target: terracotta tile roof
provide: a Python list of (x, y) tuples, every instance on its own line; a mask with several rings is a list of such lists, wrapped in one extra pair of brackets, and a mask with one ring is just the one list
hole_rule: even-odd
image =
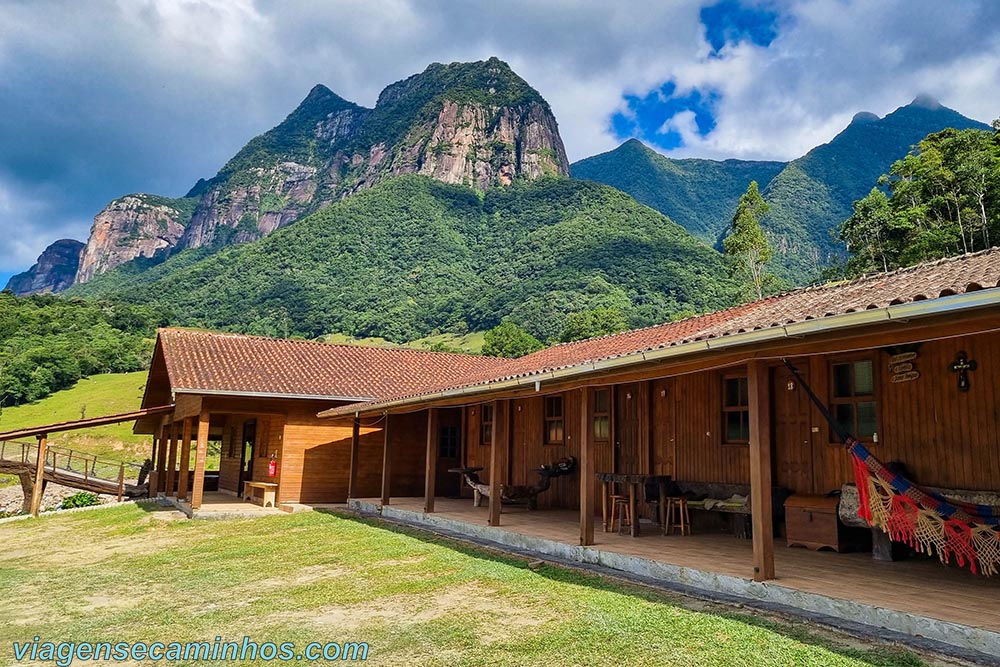
[(1000, 247), (982, 252), (928, 263), (887, 273), (800, 289), (725, 310), (641, 329), (554, 346), (521, 358), (507, 361), (502, 368), (477, 369), (462, 377), (443, 384), (430, 379), (422, 391), (414, 392), (402, 388), (393, 396), (386, 396), (369, 407), (391, 400), (406, 399), (450, 389), (458, 389), (536, 375), (558, 370), (700, 341), (906, 303), (929, 300), (1000, 286)]
[(504, 364), (503, 360), (472, 355), (431, 352), (400, 348), (391, 349), (350, 345), (339, 345), (310, 341), (275, 339), (263, 337), (168, 328), (159, 330), (158, 343), (162, 349), (171, 387), (174, 391), (183, 390), (238, 394), (258, 394), (267, 396), (332, 397), (367, 400), (397, 395), (401, 392), (420, 392), (430, 383), (443, 384), (477, 373), (489, 375)]

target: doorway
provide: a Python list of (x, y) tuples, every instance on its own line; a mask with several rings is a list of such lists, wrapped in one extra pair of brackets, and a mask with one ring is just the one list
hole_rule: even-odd
[[(811, 408), (810, 400), (788, 368), (781, 366), (773, 368), (771, 392), (773, 399), (774, 421), (773, 463), (774, 483), (795, 493), (813, 494), (813, 472), (812, 439), (810, 414)], [(799, 372), (804, 382), (808, 382), (808, 370), (802, 367)]]
[(615, 421), (614, 473), (642, 473), (643, 469), (641, 457), (642, 445), (641, 423), (642, 407), (645, 396), (645, 386), (641, 382), (617, 386), (614, 404)]
[(461, 467), (462, 435), (462, 411), (458, 409), (440, 409), (439, 416), (437, 451), (438, 459), (436, 465), (435, 488), (437, 497), (459, 497), (461, 490), (461, 479), (459, 475), (448, 471), (452, 469)]
[(242, 436), (241, 457), (238, 489), (238, 493), (242, 498), (244, 482), (253, 481), (253, 470), (257, 437), (257, 423), (256, 419), (250, 419), (243, 422)]

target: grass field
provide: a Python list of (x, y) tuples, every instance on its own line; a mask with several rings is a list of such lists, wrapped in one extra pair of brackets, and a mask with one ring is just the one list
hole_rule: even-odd
[(673, 665), (687, 667), (795, 666), (838, 667), (905, 667), (925, 664), (911, 654), (888, 648), (876, 648), (827, 632), (821, 635), (799, 623), (756, 617), (684, 598), (668, 596), (548, 565), (532, 570), (524, 562), (370, 522), (318, 512), (216, 522), (169, 519), (174, 514), (135, 506), (120, 507), (0, 525), (0, 585), (5, 601), (0, 607), (0, 665), (13, 664), (11, 642), (39, 637), (52, 641), (211, 641), (215, 639), (294, 642), (301, 648), (311, 641), (368, 642), (370, 665), (416, 666)]
[[(64, 421), (126, 412), (139, 409), (146, 379), (146, 371), (130, 373), (98, 375), (80, 380), (72, 388), (55, 393), (35, 403), (4, 408), (0, 416), (0, 432)], [(84, 450), (111, 460), (135, 460), (135, 456), (145, 453), (149, 447), (149, 436), (132, 434), (132, 422), (78, 431), (54, 434), (48, 439), (51, 444)]]
[[(0, 432), (77, 419), (126, 412), (139, 408), (146, 379), (146, 371), (130, 373), (97, 375), (80, 380), (72, 388), (57, 392), (35, 403), (4, 408), (0, 414)], [(53, 434), (49, 438), (49, 444), (94, 454), (104, 461), (140, 462), (147, 457), (150, 449), (150, 436), (132, 434), (133, 423), (129, 422), (84, 430)], [(0, 474), (0, 487), (16, 483), (16, 477)]]

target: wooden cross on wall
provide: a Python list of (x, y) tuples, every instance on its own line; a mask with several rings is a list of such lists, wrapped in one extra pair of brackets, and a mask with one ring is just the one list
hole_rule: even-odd
[(974, 360), (968, 360), (966, 352), (960, 351), (957, 356), (955, 361), (949, 365), (949, 370), (958, 374), (958, 387), (960, 391), (967, 392), (970, 388), (970, 379), (968, 373), (977, 369), (977, 362)]

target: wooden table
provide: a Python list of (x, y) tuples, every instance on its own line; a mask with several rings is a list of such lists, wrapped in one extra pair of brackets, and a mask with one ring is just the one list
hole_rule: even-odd
[(275, 507), (276, 490), (278, 486), (276, 483), (272, 483), (245, 481), (243, 491), (243, 499), (253, 501), (255, 500), (254, 488), (262, 490), (261, 503), (263, 507), (267, 507), (269, 502), (272, 508)]
[(640, 486), (651, 482), (657, 484), (659, 495), (658, 513), (661, 527), (665, 525), (664, 514), (666, 510), (667, 484), (672, 480), (670, 475), (657, 475), (622, 473), (598, 472), (595, 477), (602, 483), (602, 515), (604, 532), (610, 532), (608, 507), (610, 495), (614, 484), (625, 484), (628, 488), (630, 514), (633, 519), (630, 526), (630, 532), (633, 537), (637, 537), (640, 533), (638, 517), (638, 498), (641, 491)]

